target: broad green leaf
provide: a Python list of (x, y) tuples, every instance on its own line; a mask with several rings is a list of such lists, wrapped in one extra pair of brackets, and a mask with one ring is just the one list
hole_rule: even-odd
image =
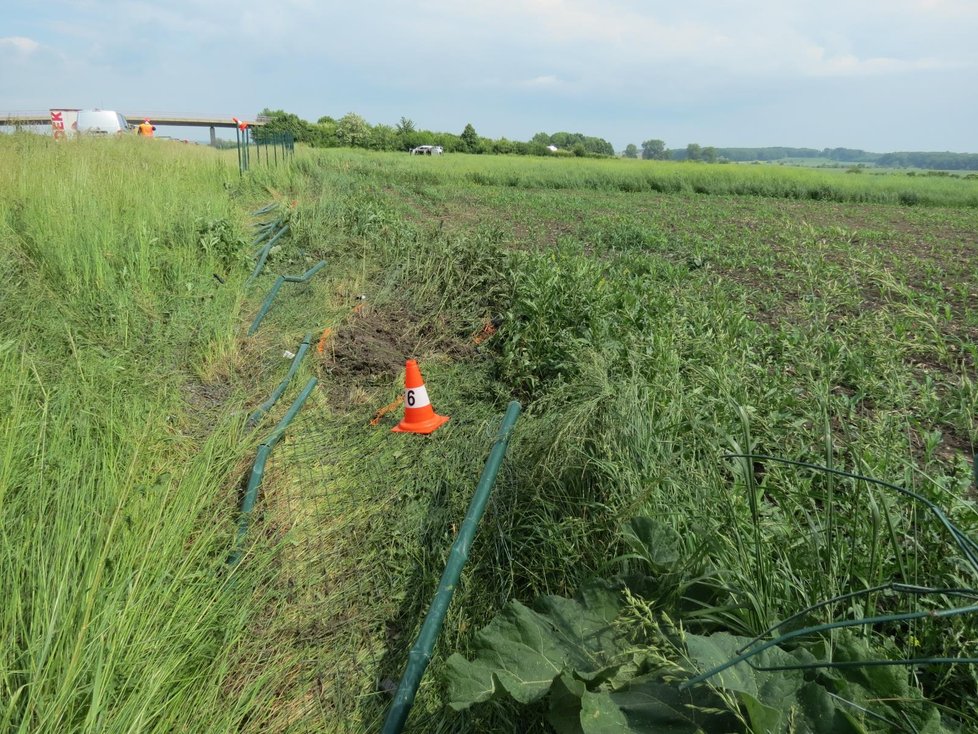
[(557, 596), (548, 596), (541, 599), (539, 605), (548, 622), (553, 625), (555, 635), (567, 653), (566, 661), (581, 679), (591, 681), (614, 673), (616, 666), (609, 664), (613, 657), (625, 648), (620, 634), (612, 624), (620, 608), (618, 592), (597, 584), (586, 587), (579, 595), (581, 602)]
[(675, 570), (683, 556), (683, 545), (682, 538), (672, 526), (650, 517), (640, 516), (631, 519), (623, 537), (634, 552), (647, 560), (652, 570), (660, 574)]
[(736, 695), (738, 701), (742, 704), (753, 731), (769, 733), (779, 732), (785, 729), (790, 716), (790, 710), (785, 710), (764, 704), (753, 695), (739, 691)]
[[(748, 662), (744, 661), (719, 673), (709, 682), (713, 685), (735, 692), (746, 710), (752, 726), (756, 731), (777, 732), (785, 730), (791, 720), (791, 710), (796, 704), (796, 695), (804, 683), (801, 671), (767, 671), (754, 669)], [(734, 636), (727, 633), (718, 633), (708, 636), (688, 635), (686, 641), (688, 654), (700, 670), (709, 670), (737, 656), (737, 651), (751, 641), (747, 638)], [(750, 663), (761, 668), (793, 665), (799, 662), (796, 656), (775, 647), (766, 650), (751, 658)]]
[[(621, 689), (607, 693), (594, 694), (589, 692), (583, 697), (581, 721), (585, 734), (594, 734), (607, 731), (664, 734), (695, 734), (702, 731), (719, 732), (733, 731), (736, 724), (732, 716), (719, 710), (725, 707), (716, 695), (708, 691), (680, 691), (676, 686), (662, 683), (653, 676), (644, 676), (633, 680)], [(590, 724), (617, 723), (623, 719), (613, 715), (608, 707), (609, 700), (618, 709), (626, 724), (625, 728), (612, 729), (590, 728), (585, 713), (599, 711), (604, 715), (590, 719)]]
[(477, 657), (463, 666), (454, 654), (448, 661), (450, 680), (450, 705), (458, 710), (477, 702), (486, 700), (495, 690), (495, 686), (486, 682), (493, 678), (519, 703), (528, 703), (539, 699), (548, 691), (554, 678), (564, 669), (569, 654), (554, 635), (552, 626), (540, 615), (514, 600), (485, 628), (476, 635)]
[[(804, 682), (800, 671), (770, 671), (756, 670), (751, 664), (759, 668), (794, 665), (799, 663), (798, 657), (774, 646), (750, 658), (750, 664), (745, 661), (723, 671), (710, 680), (712, 684), (732, 691), (748, 693), (755, 696), (763, 703), (777, 702), (795, 694)], [(737, 656), (737, 651), (749, 643), (751, 639), (723, 633), (717, 633), (709, 636), (687, 635), (686, 640), (687, 650), (690, 657), (702, 672), (720, 665)]]
[(837, 705), (822, 686), (815, 683), (806, 683), (798, 692), (797, 699), (802, 716), (799, 717), (799, 734), (866, 734), (866, 730), (849, 716), (840, 710)]
[[(846, 668), (843, 675), (851, 681), (856, 683), (880, 698), (903, 699), (911, 695), (908, 679), (909, 675), (906, 667), (896, 666), (871, 666), (862, 668)], [(852, 661), (871, 660), (889, 657), (897, 657), (901, 654), (895, 650), (870, 649), (866, 641), (853, 635), (840, 635), (834, 645), (835, 661)]]
[(548, 721), (558, 734), (583, 734), (581, 719), (582, 696), (586, 693), (586, 687), (583, 682), (574, 678), (570, 674), (564, 673), (555, 680), (551, 689)]
[(634, 731), (628, 724), (625, 715), (607, 692), (601, 691), (593, 693), (585, 691), (581, 701), (580, 720), (580, 728), (583, 734), (621, 734)]
[(573, 671), (582, 679), (605, 680), (618, 669), (611, 660), (625, 649), (625, 642), (611, 624), (618, 611), (617, 593), (607, 586), (599, 585), (581, 591), (580, 601), (546, 596), (540, 603), (542, 611), (536, 612), (516, 601), (512, 602), (475, 637), (475, 656), (470, 662), (455, 654), (448, 661), (449, 705), (458, 710), (488, 699), (501, 687), (519, 703), (528, 703), (538, 700), (548, 692), (555, 678), (564, 671)]
[(467, 660), (456, 652), (445, 661), (450, 679), (448, 705), (456, 710), (463, 710), (476, 703), (483, 702), (491, 698), (495, 690), (495, 681), (491, 670), (485, 666)]

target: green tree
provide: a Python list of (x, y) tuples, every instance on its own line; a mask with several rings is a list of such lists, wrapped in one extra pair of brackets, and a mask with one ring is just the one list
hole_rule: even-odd
[(371, 136), (371, 127), (364, 118), (352, 112), (343, 116), (337, 123), (336, 135), (341, 145), (351, 147), (369, 147)]
[(310, 125), (296, 115), (282, 110), (272, 110), (265, 108), (259, 114), (267, 119), (264, 125), (255, 127), (252, 131), (254, 139), (259, 142), (274, 134), (291, 134), (296, 142), (310, 143), (309, 132)]
[(635, 144), (629, 143), (625, 148), (623, 152), (623, 157), (627, 158), (634, 159), (638, 158), (638, 149)]
[(402, 116), (397, 126), (397, 133), (402, 136), (406, 134), (413, 133), (415, 130), (415, 123), (409, 118)]
[(657, 139), (646, 140), (642, 144), (642, 158), (648, 160), (661, 160), (667, 157), (666, 149), (664, 141)]
[(337, 147), (339, 143), (336, 132), (337, 130), (337, 125), (336, 121), (329, 117), (323, 117), (315, 124), (309, 126), (308, 137), (308, 141), (311, 146), (318, 147)]
[(370, 148), (374, 150), (391, 151), (398, 150), (400, 138), (396, 129), (388, 125), (378, 124), (371, 129), (370, 138)]
[(463, 152), (475, 153), (480, 152), (481, 143), (478, 135), (471, 123), (468, 123), (461, 134), (460, 137)]
[(514, 144), (506, 138), (503, 137), (491, 143), (491, 149), (494, 154), (511, 154), (514, 150)]
[(695, 143), (688, 143), (686, 150), (686, 156), (687, 160), (698, 161), (702, 159), (702, 149), (700, 145)]
[(717, 149), (712, 146), (707, 146), (702, 149), (702, 160), (709, 163), (715, 163), (717, 160)]

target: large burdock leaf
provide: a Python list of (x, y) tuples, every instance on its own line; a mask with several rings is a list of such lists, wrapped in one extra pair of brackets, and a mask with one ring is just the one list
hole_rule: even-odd
[(582, 698), (580, 719), (583, 734), (697, 734), (701, 732), (724, 732), (736, 730), (737, 724), (732, 716), (718, 711), (715, 707), (721, 704), (712, 692), (692, 691), (680, 691), (677, 687), (663, 683), (650, 675), (631, 680), (626, 686), (614, 691), (585, 692)]
[(521, 704), (538, 700), (549, 691), (554, 680), (564, 671), (573, 672), (582, 680), (603, 680), (618, 670), (615, 660), (625, 649), (625, 641), (611, 625), (619, 610), (618, 592), (604, 584), (586, 588), (575, 600), (558, 597), (545, 597), (540, 601), (541, 612), (534, 611), (517, 601), (512, 602), (485, 628), (476, 635), (474, 658), (470, 661), (457, 654), (451, 656), (447, 663), (449, 679), (449, 705), (458, 710), (488, 699), (501, 688)]
[[(798, 710), (797, 695), (804, 684), (802, 672), (795, 670), (765, 671), (757, 669), (744, 661), (719, 673), (709, 682), (714, 686), (734, 692), (744, 708), (755, 731), (778, 732), (786, 731), (792, 718), (792, 709)], [(749, 643), (750, 639), (723, 633), (708, 636), (688, 635), (686, 641), (688, 655), (698, 668), (704, 671), (720, 665), (737, 656), (738, 650)], [(798, 657), (777, 647), (766, 650), (751, 658), (751, 663), (758, 668), (788, 666), (800, 663)]]
[(634, 553), (645, 560), (653, 572), (661, 574), (673, 571), (679, 566), (683, 555), (683, 545), (682, 536), (671, 526), (648, 516), (639, 516), (631, 519), (623, 534), (624, 539)]
[(588, 692), (585, 683), (566, 673), (555, 680), (550, 694), (550, 710), (548, 716), (548, 720), (555, 730), (561, 734), (583, 734), (581, 723), (581, 717), (582, 697)]

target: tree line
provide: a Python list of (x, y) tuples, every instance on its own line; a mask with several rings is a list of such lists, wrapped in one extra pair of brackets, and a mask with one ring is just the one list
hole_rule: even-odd
[(719, 162), (738, 162), (773, 161), (792, 158), (803, 159), (827, 159), (835, 162), (853, 164), (866, 164), (891, 168), (916, 168), (938, 170), (978, 170), (978, 154), (943, 152), (898, 152), (879, 154), (858, 149), (840, 148), (829, 148), (819, 149), (771, 146), (752, 148), (724, 148), (690, 143), (685, 148), (667, 149), (663, 140), (654, 139), (643, 142), (640, 150), (635, 144), (629, 144), (622, 153), (623, 157), (656, 160)]
[(383, 151), (408, 151), (422, 145), (441, 146), (445, 152), (459, 152), (483, 154), (556, 155), (586, 157), (615, 156), (615, 151), (611, 143), (601, 138), (571, 132), (538, 133), (529, 141), (516, 141), (505, 138), (494, 139), (478, 135), (471, 122), (458, 134), (419, 129), (411, 119), (402, 117), (396, 126), (377, 124), (372, 125), (360, 115), (350, 112), (338, 119), (328, 116), (321, 117), (314, 123), (301, 119), (298, 115), (281, 110), (266, 109), (259, 114), (268, 120), (265, 124), (252, 130), (254, 139), (259, 143), (268, 136), (283, 133), (291, 134), (296, 141), (315, 147), (352, 147)]
[[(570, 132), (538, 133), (528, 141), (518, 141), (505, 138), (494, 139), (481, 136), (470, 123), (458, 134), (419, 129), (411, 119), (404, 117), (394, 126), (381, 123), (372, 125), (362, 116), (351, 112), (337, 119), (325, 115), (313, 123), (283, 110), (266, 109), (259, 113), (267, 118), (268, 123), (253, 130), (255, 141), (261, 141), (264, 136), (279, 133), (290, 133), (295, 140), (316, 147), (355, 147), (381, 151), (407, 151), (422, 145), (441, 146), (445, 152), (461, 152), (481, 154), (549, 155), (589, 157), (610, 157), (616, 154), (612, 144), (603, 138)], [(777, 146), (761, 147), (718, 147), (689, 143), (685, 148), (669, 149), (662, 139), (648, 139), (639, 146), (629, 143), (621, 154), (627, 158), (640, 158), (648, 160), (699, 161), (706, 163), (768, 161), (787, 159), (825, 159), (846, 164), (867, 164), (881, 167), (944, 170), (978, 170), (978, 154), (943, 152), (896, 152), (883, 154), (841, 147), (820, 149)]]

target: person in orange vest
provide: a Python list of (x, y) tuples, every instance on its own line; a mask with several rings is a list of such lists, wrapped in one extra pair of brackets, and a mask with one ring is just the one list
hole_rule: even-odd
[(137, 135), (143, 137), (153, 137), (156, 127), (152, 125), (148, 117), (144, 122), (137, 126)]

